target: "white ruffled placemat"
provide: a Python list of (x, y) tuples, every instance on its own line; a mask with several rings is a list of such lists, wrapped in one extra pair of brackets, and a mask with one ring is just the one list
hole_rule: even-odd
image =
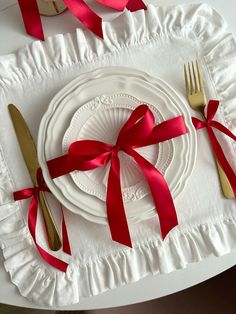
[[(27, 208), (30, 201), (12, 202), (12, 191), (32, 186), (20, 152), (7, 109), (9, 103), (15, 103), (24, 115), (36, 142), (39, 123), (52, 97), (66, 84), (80, 74), (99, 67), (121, 65), (140, 69), (165, 80), (184, 97), (183, 63), (197, 58), (201, 65), (206, 86), (208, 98), (221, 100), (222, 106), (217, 118), (234, 132), (236, 131), (236, 44), (219, 14), (206, 5), (181, 5), (167, 8), (150, 6), (147, 11), (126, 12), (114, 21), (104, 23), (104, 41), (97, 38), (88, 31), (84, 32), (78, 29), (76, 34), (59, 35), (49, 38), (44, 42), (37, 41), (15, 54), (0, 57), (0, 146), (0, 239), (5, 261), (5, 268), (10, 274), (12, 282), (18, 287), (21, 294), (37, 304), (51, 306), (62, 306), (79, 302), (79, 296), (88, 297), (125, 284), (139, 280), (149, 274), (166, 273), (185, 267), (188, 263), (197, 262), (212, 254), (218, 256), (230, 252), (236, 245), (236, 200), (225, 200), (222, 195), (214, 160), (205, 131), (198, 132), (198, 154), (195, 169), (185, 190), (175, 202), (179, 219), (179, 226), (174, 229), (163, 242), (161, 239), (158, 220), (154, 218), (136, 225), (130, 225), (134, 248), (130, 249), (111, 241), (108, 227), (91, 223), (67, 211), (65, 213), (72, 250), (72, 258), (60, 252), (55, 255), (71, 263), (66, 274), (51, 267), (43, 261), (36, 250), (27, 226)], [(227, 140), (223, 145), (236, 170), (236, 145)], [(39, 218), (38, 231), (38, 242), (46, 248), (44, 235)]]

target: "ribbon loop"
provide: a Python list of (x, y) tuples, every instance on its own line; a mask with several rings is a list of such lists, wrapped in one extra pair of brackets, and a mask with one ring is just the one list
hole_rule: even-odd
[(208, 123), (210, 123), (214, 117), (218, 109), (219, 105), (219, 101), (215, 100), (210, 100), (207, 107), (207, 115), (205, 117)]
[(192, 122), (196, 130), (198, 130), (207, 126), (207, 123), (204, 121), (199, 120), (198, 118), (192, 117)]
[(14, 192), (13, 195), (15, 201), (26, 199), (32, 197), (32, 196), (37, 194), (35, 190), (35, 188), (30, 188), (26, 189), (19, 191)]
[(135, 109), (132, 113), (130, 117), (121, 129), (118, 136), (117, 143), (118, 144), (122, 146), (134, 146), (144, 141), (144, 140), (152, 131), (154, 124), (154, 115), (149, 109), (147, 105), (141, 105)]
[(97, 141), (93, 140), (80, 140), (82, 141), (77, 141), (71, 144), (69, 148), (69, 157), (70, 157), (75, 169), (78, 170), (84, 171), (93, 169), (106, 165), (107, 163), (110, 159), (111, 151), (113, 147), (112, 145)]
[(151, 133), (147, 137), (141, 145), (135, 147), (137, 147), (151, 145), (162, 142), (168, 140), (169, 140), (182, 135), (188, 132), (183, 116), (178, 116), (173, 118), (166, 121), (162, 122), (154, 127)]

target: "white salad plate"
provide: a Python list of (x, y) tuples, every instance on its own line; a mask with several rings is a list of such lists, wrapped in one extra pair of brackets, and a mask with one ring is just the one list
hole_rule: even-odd
[[(130, 95), (124, 94), (115, 94), (111, 95), (105, 95), (99, 96), (79, 108), (74, 115), (63, 139), (63, 146), (62, 144), (63, 153), (67, 154), (70, 144), (78, 140), (85, 140), (87, 139), (96, 140), (115, 145), (120, 129), (128, 119), (134, 109), (142, 102)], [(137, 201), (150, 193), (149, 187), (143, 174), (133, 158), (122, 152), (119, 152), (120, 165), (120, 175), (122, 192), (122, 196), (125, 203), (131, 201)], [(76, 185), (82, 190), (87, 193), (95, 196), (106, 202), (106, 197), (107, 183), (110, 165), (110, 162), (107, 166), (87, 171), (75, 171), (70, 174)], [(161, 144), (151, 145), (136, 149), (141, 155), (154, 165), (164, 175), (171, 162), (173, 157), (173, 141), (166, 141)], [(155, 122), (159, 123), (164, 120), (160, 112), (160, 108), (148, 104), (155, 117)]]
[[(157, 122), (183, 114), (189, 133), (169, 141), (167, 146), (165, 142), (152, 146), (158, 146), (156, 151), (149, 151), (147, 155), (157, 164), (165, 159), (159, 152), (165, 152), (168, 161), (162, 169), (174, 199), (183, 191), (194, 167), (197, 149), (196, 135), (187, 106), (183, 99), (164, 81), (150, 76), (144, 72), (133, 69), (120, 67), (107, 67), (83, 74), (64, 87), (52, 100), (40, 124), (38, 140), (38, 156), (45, 180), (51, 191), (63, 205), (72, 211), (81, 215), (87, 219), (97, 223), (106, 223), (106, 205), (104, 199), (104, 190), (106, 186), (106, 174), (109, 168), (103, 169), (101, 189), (94, 189), (93, 181), (94, 175), (98, 179), (99, 175), (90, 171), (81, 175), (87, 177), (85, 181), (85, 189), (80, 186), (81, 179), (78, 171), (52, 180), (47, 169), (46, 161), (64, 154), (70, 143), (86, 135), (91, 136), (88, 126), (95, 119), (99, 117), (100, 106), (111, 106), (102, 102), (101, 99), (118, 98), (114, 110), (124, 109), (125, 105), (129, 105), (127, 98), (132, 99), (132, 104), (129, 110), (142, 103), (146, 103), (154, 113)], [(152, 199), (141, 173), (137, 172), (136, 178), (129, 181), (123, 179), (123, 188), (128, 190), (127, 198), (124, 197), (126, 213), (129, 221), (136, 222), (153, 217), (156, 212)], [(77, 118), (79, 110), (83, 111), (83, 106), (93, 108), (93, 113), (86, 115), (82, 125), (76, 129), (74, 122)], [(113, 142), (118, 130), (118, 126), (113, 135)], [(136, 196), (132, 198), (132, 191), (136, 191)], [(136, 184), (140, 185), (140, 189), (136, 189)], [(108, 125), (107, 133), (111, 132)]]

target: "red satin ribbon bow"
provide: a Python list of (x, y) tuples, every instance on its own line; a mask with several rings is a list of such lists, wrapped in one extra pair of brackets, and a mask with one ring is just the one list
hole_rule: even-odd
[[(78, 19), (89, 29), (98, 36), (103, 38), (102, 23), (102, 19), (82, 0), (63, 0), (65, 4), (74, 16)], [(19, 5), (21, 10), (22, 16), (24, 22), (25, 28), (28, 34), (41, 40), (44, 40), (44, 36), (43, 29), (37, 4), (37, 0), (18, 0)], [(142, 0), (118, 0), (120, 1), (112, 0), (95, 0), (107, 6), (115, 9), (121, 11), (126, 8), (131, 11), (135, 11), (141, 9), (146, 9), (146, 5), (144, 4)]]
[(188, 132), (183, 117), (179, 116), (163, 122), (158, 125), (154, 126), (155, 119), (153, 114), (146, 105), (139, 105), (132, 113), (128, 120), (121, 129), (115, 145), (93, 140), (83, 140), (72, 143), (67, 154), (51, 160), (47, 162), (48, 167), (51, 177), (54, 178), (67, 174), (72, 171), (77, 170), (84, 171), (107, 165), (110, 160), (110, 168), (108, 180), (106, 204), (107, 208), (107, 215), (112, 238), (113, 240), (125, 245), (132, 247), (122, 196), (120, 182), (120, 165), (118, 152), (122, 151), (131, 156), (139, 166), (145, 176), (150, 188), (153, 199), (159, 218), (161, 230), (164, 239), (170, 230), (178, 224), (177, 217), (172, 197), (167, 184), (162, 174), (149, 162), (133, 149), (162, 142), (184, 134)]
[[(14, 201), (32, 198), (29, 206), (28, 217), (28, 225), (30, 233), (35, 243), (37, 249), (41, 256), (47, 263), (56, 268), (64, 272), (67, 270), (68, 264), (61, 260), (53, 256), (47, 252), (37, 243), (36, 236), (37, 213), (38, 211), (38, 197), (39, 191), (43, 191), (50, 192), (45, 184), (42, 179), (41, 170), (39, 170), (37, 174), (38, 186), (17, 191), (13, 193)], [(63, 247), (63, 251), (71, 255), (71, 252), (68, 237), (66, 226), (63, 213), (62, 211), (62, 229)]]
[(205, 116), (206, 121), (202, 121), (194, 117), (193, 116), (192, 121), (194, 125), (197, 130), (206, 127), (210, 141), (216, 157), (218, 161), (225, 173), (229, 181), (235, 196), (236, 196), (236, 176), (234, 172), (226, 158), (222, 149), (214, 133), (213, 128), (217, 129), (218, 130), (226, 135), (236, 141), (236, 136), (228, 129), (220, 123), (217, 121), (213, 120), (214, 117), (218, 109), (219, 105), (219, 101), (215, 100), (210, 100), (207, 107), (207, 112)]

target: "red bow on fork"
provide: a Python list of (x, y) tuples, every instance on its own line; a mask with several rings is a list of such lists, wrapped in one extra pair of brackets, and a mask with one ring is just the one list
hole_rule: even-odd
[(202, 121), (197, 118), (193, 117), (192, 121), (196, 129), (198, 130), (202, 128), (206, 128), (211, 144), (213, 150), (218, 161), (225, 173), (229, 181), (235, 196), (236, 196), (236, 175), (233, 170), (228, 161), (219, 143), (215, 134), (214, 133), (213, 129), (216, 129), (229, 137), (235, 141), (236, 141), (236, 136), (228, 129), (223, 125), (217, 121), (213, 120), (214, 117), (218, 109), (219, 105), (219, 100), (210, 100), (207, 107), (207, 111), (205, 115), (206, 121)]

